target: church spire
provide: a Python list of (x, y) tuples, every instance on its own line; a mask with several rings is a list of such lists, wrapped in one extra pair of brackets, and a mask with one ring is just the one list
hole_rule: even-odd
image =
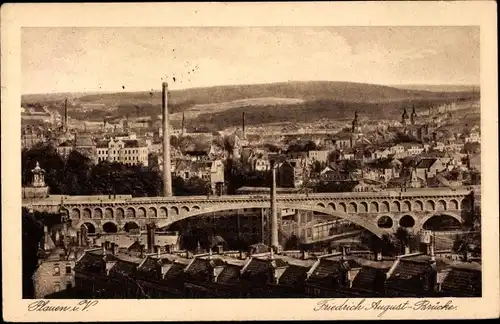
[(416, 121), (416, 117), (417, 117), (415, 109), (415, 108), (413, 105), (411, 116), (411, 124), (414, 125), (415, 125)]
[(355, 113), (354, 118), (352, 122), (352, 127), (351, 131), (354, 133), (357, 132), (359, 132), (358, 117), (358, 113), (356, 110)]
[(405, 107), (404, 110), (402, 117), (402, 124), (405, 125), (406, 125), (408, 119), (408, 115)]

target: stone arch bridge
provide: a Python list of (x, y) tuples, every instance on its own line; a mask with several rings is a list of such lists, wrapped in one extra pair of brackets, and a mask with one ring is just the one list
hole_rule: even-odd
[[(365, 228), (380, 237), (385, 233), (393, 231), (400, 225), (416, 231), (420, 230), (425, 222), (432, 217), (446, 215), (454, 218), (461, 223), (465, 221), (464, 215), (471, 211), (473, 206), (473, 198), (472, 191), (467, 189), (442, 189), (427, 188), (423, 189), (409, 189), (405, 191), (357, 192), (277, 195), (278, 210), (289, 209), (314, 211), (342, 218)], [(270, 197), (265, 196), (234, 195), (236, 196), (208, 196), (144, 197), (139, 198), (125, 197), (114, 198), (107, 196), (50, 196), (44, 199), (23, 201), (23, 206), (38, 211), (58, 212), (69, 218), (73, 226), (77, 228), (84, 224), (94, 228), (95, 233), (125, 231), (127, 226), (134, 228), (143, 228), (149, 223), (154, 223), (159, 227), (164, 227), (187, 218), (227, 210), (249, 208), (270, 208)]]

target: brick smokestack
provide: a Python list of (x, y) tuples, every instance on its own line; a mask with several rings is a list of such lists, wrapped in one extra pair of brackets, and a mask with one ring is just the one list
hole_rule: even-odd
[(276, 161), (271, 161), (272, 182), (271, 183), (271, 248), (277, 251), (279, 243), (278, 234), (278, 218), (277, 213), (276, 190)]
[(147, 248), (149, 253), (153, 253), (154, 252), (155, 238), (155, 224), (152, 223), (147, 225)]
[(243, 138), (245, 138), (245, 112), (242, 112), (242, 130)]
[(65, 101), (65, 105), (64, 118), (64, 131), (68, 130), (67, 129), (67, 106), (68, 100), (66, 97)]
[(171, 162), (170, 157), (170, 127), (169, 123), (168, 102), (168, 86), (167, 82), (162, 82), (162, 104), (163, 136), (163, 173), (164, 195), (166, 197), (171, 197), (172, 195)]
[(181, 136), (184, 136), (185, 130), (185, 116), (183, 111), (182, 115), (182, 119), (181, 132)]

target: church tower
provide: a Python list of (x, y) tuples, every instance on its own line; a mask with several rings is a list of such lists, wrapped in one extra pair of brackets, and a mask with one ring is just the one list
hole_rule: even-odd
[(410, 119), (411, 121), (411, 125), (415, 125), (416, 123), (416, 119), (417, 115), (416, 114), (415, 107), (413, 106), (411, 115)]
[(409, 117), (407, 113), (406, 108), (404, 108), (404, 112), (403, 113), (401, 122), (404, 127), (405, 125), (406, 127), (407, 123)]
[(359, 126), (358, 119), (358, 114), (356, 110), (354, 118), (352, 122), (352, 126), (351, 131), (353, 134), (353, 135), (357, 133), (361, 133), (361, 127)]

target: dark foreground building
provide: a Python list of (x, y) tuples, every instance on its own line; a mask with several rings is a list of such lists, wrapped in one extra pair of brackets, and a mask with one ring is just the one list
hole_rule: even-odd
[(453, 261), (449, 254), (436, 252), (436, 256), (416, 253), (390, 258), (378, 258), (370, 251), (344, 251), (312, 257), (298, 251), (288, 251), (279, 255), (268, 252), (253, 255), (239, 252), (208, 253), (191, 256), (182, 252), (170, 253), (162, 252), (146, 255), (139, 255), (107, 247), (103, 244), (102, 248), (89, 250), (76, 261), (75, 272), (76, 294), (81, 298), (286, 298), (313, 297), (481, 297), (481, 265), (476, 262)]

